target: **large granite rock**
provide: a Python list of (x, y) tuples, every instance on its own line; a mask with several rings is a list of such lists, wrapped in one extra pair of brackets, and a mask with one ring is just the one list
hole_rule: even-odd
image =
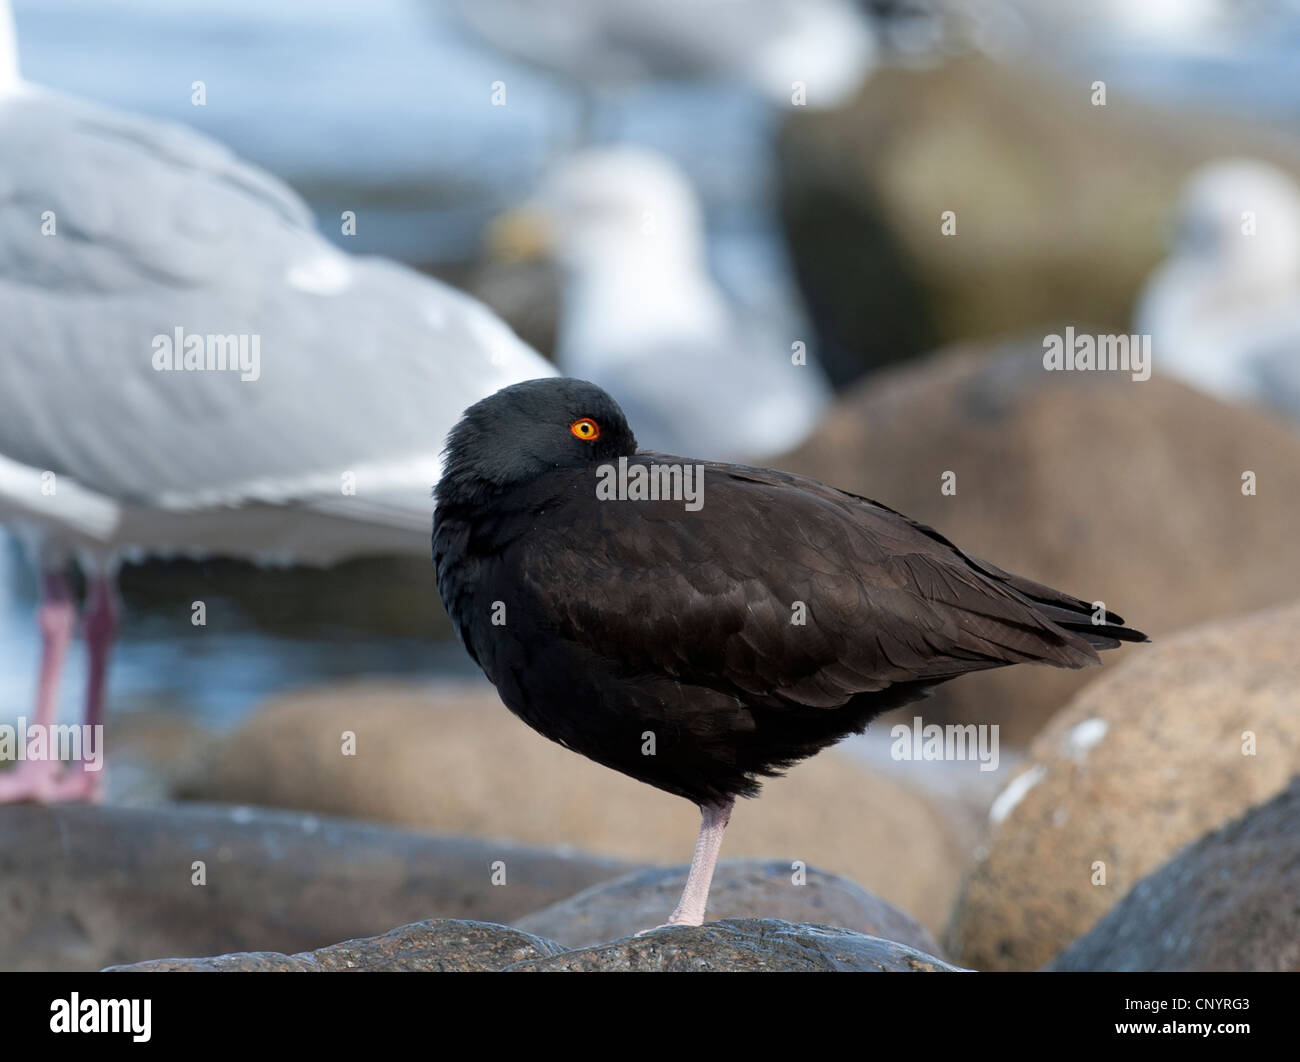
[(1188, 847), (1143, 880), (1090, 931), (1055, 960), (1050, 968), (1065, 971), (1300, 971), (1300, 778), (1296, 778), (1283, 793)]
[[(1263, 157), (1300, 174), (1296, 148), (1269, 130), (1238, 120), (1201, 115), (1188, 122), (1111, 90), (1105, 106), (1093, 106), (1091, 78), (1054, 76), (1041, 62), (1002, 63), (973, 55), (925, 70), (878, 70), (851, 105), (836, 111), (791, 110), (778, 147), (781, 211), (796, 274), (820, 336), (814, 348), (838, 377), (928, 351), (943, 343), (1091, 321), (1103, 332), (1127, 332), (1136, 295), (1149, 271), (1163, 258), (1172, 212), (1183, 179), (1201, 163), (1233, 153)], [(956, 214), (956, 235), (940, 231), (945, 211)]]
[(509, 969), (516, 971), (553, 972), (925, 972), (958, 971), (957, 967), (901, 944), (829, 926), (788, 923), (780, 920), (745, 919), (710, 923), (695, 928), (671, 927), (597, 946), (521, 962)]
[(474, 971), (497, 970), (542, 972), (699, 971), (892, 971), (931, 972), (954, 970), (949, 964), (904, 945), (829, 926), (799, 925), (777, 920), (749, 919), (666, 929), (581, 950), (566, 950), (556, 943), (498, 925), (450, 920), (437, 920), (408, 925), (372, 939), (351, 941), (312, 952), (290, 955), (262, 952), (224, 955), (211, 958), (155, 960), (116, 969), (137, 972), (191, 972)]
[[(1037, 969), (1088, 931), (1141, 880), (1189, 843), (1283, 791), (1300, 765), (1300, 604), (1201, 627), (1148, 648), (1085, 689), (1051, 723), (1031, 747), (1028, 765), (992, 805), (995, 827), (965, 880), (946, 940), (947, 951), (960, 963), (982, 969)], [(1213, 912), (1186, 912), (1190, 925), (1214, 919)], [(1180, 898), (1189, 903), (1195, 894), (1188, 889)], [(1206, 880), (1202, 901), (1214, 886)]]
[[(1300, 598), (1300, 564), (1296, 563), (1296, 528), (1300, 526), (1300, 436), (1288, 424), (1259, 411), (1220, 403), (1156, 373), (1144, 383), (1116, 373), (1044, 371), (1041, 338), (995, 350), (955, 349), (879, 374), (842, 399), (813, 438), (777, 464), (876, 499), (938, 529), (977, 557), (1094, 601), (1101, 600), (1154, 638), (1218, 616), (1237, 614)], [(1017, 667), (968, 676), (940, 687), (934, 698), (917, 706), (924, 715), (966, 723), (1000, 723), (1003, 741), (1024, 742), (1096, 672)], [(1104, 654), (1107, 667), (1152, 650), (1140, 644)], [(1257, 495), (1241, 493), (1245, 471), (1256, 473)], [(941, 476), (955, 472), (956, 495), (941, 494)]]
[[(89, 970), (166, 954), (210, 954), (251, 949), (302, 951), (430, 916), (509, 922), (600, 881), (627, 873), (630, 863), (525, 848), (503, 841), (431, 837), (405, 831), (302, 814), (224, 807), (191, 806), (154, 808), (13, 805), (0, 808), (0, 970)], [(195, 862), (202, 862), (207, 884), (194, 885)]]
[[(792, 869), (790, 864), (754, 861), (727, 861), (718, 865), (710, 892), (707, 918), (712, 921), (735, 919), (778, 919), (788, 922), (830, 925), (903, 944), (936, 957), (942, 954), (931, 935), (910, 916), (849, 880), (811, 868)], [(611, 882), (600, 884), (514, 922), (517, 929), (560, 942), (570, 948), (588, 947), (627, 936), (664, 921), (677, 902), (686, 881), (686, 867), (639, 871)]]
[[(695, 807), (593, 763), (540, 737), (507, 711), (487, 684), (430, 686), (362, 681), (293, 694), (272, 700), (234, 732), (202, 771), (195, 773), (179, 792), (202, 799), (298, 808), (396, 823), (446, 833), (507, 838), (548, 847), (572, 845), (591, 851), (675, 865), (689, 857), (700, 822)], [(775, 858), (788, 865), (795, 859), (853, 879), (938, 932), (947, 919), (968, 849), (944, 811), (917, 790), (863, 768), (845, 754), (832, 749), (793, 769), (788, 777), (767, 782), (758, 801), (741, 801), (726, 835), (725, 857)], [(356, 734), (356, 756), (341, 754), (341, 734)]]

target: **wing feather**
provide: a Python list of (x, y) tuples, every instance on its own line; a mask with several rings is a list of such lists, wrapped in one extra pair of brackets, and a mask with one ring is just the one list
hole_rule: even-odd
[[(1078, 668), (1099, 660), (1087, 636), (1061, 623), (1092, 624), (1088, 604), (967, 556), (938, 533), (874, 502), (794, 475), (738, 466), (707, 464), (703, 508), (689, 513), (680, 502), (592, 502), (579, 491), (537, 523), (521, 546), (523, 578), (548, 629), (638, 674), (666, 675), (772, 706), (835, 707), (858, 695), (905, 683), (938, 683), (970, 671), (1024, 662)], [(541, 588), (564, 585), (582, 589), (563, 599), (545, 595)], [(573, 545), (574, 523), (591, 531), (582, 549)], [(1128, 629), (1112, 624), (1101, 638), (1112, 640)], [(682, 461), (659, 454), (644, 454), (637, 461)]]

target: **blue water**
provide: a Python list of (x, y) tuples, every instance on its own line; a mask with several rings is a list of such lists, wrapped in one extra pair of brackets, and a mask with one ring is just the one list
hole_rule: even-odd
[[(473, 677), (481, 675), (452, 635), (435, 601), (397, 632), (359, 616), (354, 623), (321, 622), (315, 617), (324, 610), (337, 618), (356, 583), (323, 571), (299, 573), (293, 614), (278, 618), (272, 626), (248, 607), (249, 583), (265, 576), (249, 569), (237, 592), (215, 592), (196, 566), (185, 566), (165, 577), (175, 580), (177, 593), (164, 596), (138, 585), (129, 593), (109, 676), (109, 713), (177, 711), (214, 730), (230, 727), (267, 696), (306, 684), (366, 675)], [(0, 531), (0, 723), (31, 715), (35, 700), (40, 643), (36, 622), (37, 579), (17, 543)], [(60, 720), (78, 721), (84, 708), (86, 663), (79, 636), (72, 643), (60, 691)], [(189, 622), (188, 599), (203, 599), (208, 607), (209, 624), (199, 629)]]
[(1127, 45), (1098, 46), (1070, 57), (1070, 64), (1089, 85), (1094, 78), (1106, 81), (1109, 91), (1132, 95), (1187, 113), (1190, 121), (1200, 112), (1215, 112), (1222, 116), (1242, 118), (1293, 130), (1300, 125), (1300, 10), (1267, 38), (1252, 38), (1227, 51), (1157, 53)]

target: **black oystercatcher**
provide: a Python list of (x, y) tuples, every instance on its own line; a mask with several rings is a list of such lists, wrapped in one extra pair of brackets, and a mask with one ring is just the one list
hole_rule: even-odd
[(700, 925), (716, 860), (735, 797), (757, 795), (761, 776), (772, 776), (851, 733), (861, 732), (873, 718), (967, 672), (1025, 662), (1076, 668), (1098, 663), (1097, 651), (1146, 637), (1080, 600), (967, 555), (937, 532), (875, 502), (793, 474), (640, 451), (618, 404), (601, 389), (582, 380), (544, 379), (512, 385), (470, 407), (450, 435), (436, 503), (432, 548), (440, 596), (466, 646), (511, 710), (541, 734), (597, 762), (698, 804), (702, 825), (686, 888), (668, 924)]

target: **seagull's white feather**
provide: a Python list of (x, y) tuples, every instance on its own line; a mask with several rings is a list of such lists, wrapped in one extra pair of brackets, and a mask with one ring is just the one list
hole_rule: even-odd
[(0, 455), (0, 512), (16, 524), (39, 526), (52, 523), (73, 529), (79, 535), (100, 542), (111, 541), (120, 523), (120, 507), (113, 500), (86, 489), (70, 478), (51, 475), (51, 470), (31, 468)]
[[(189, 541), (220, 553), (223, 544), (200, 532), (201, 513), (229, 509), (219, 522), (234, 543), (228, 552), (277, 552), (311, 538), (313, 522), (327, 512), (352, 534), (334, 540), (336, 555), (391, 547), (395, 537), (411, 549), (426, 550), (430, 494), (445, 433), (467, 405), (510, 383), (555, 372), (485, 307), (463, 294), (391, 261), (344, 256), (314, 229), (308, 207), (286, 186), (205, 137), (180, 127), (121, 114), (28, 85), (0, 98), (0, 318), (8, 323), (0, 339), (0, 454), (18, 466), (55, 473), (124, 508), (114, 539), (121, 545), (184, 549)], [(183, 336), (243, 337), (260, 351), (257, 379), (241, 379), (240, 371), (157, 371), (157, 336), (173, 340), (179, 327)], [(73, 537), (102, 538), (104, 521), (64, 520), (46, 507), (47, 519)], [(230, 531), (242, 513), (257, 531), (279, 532), (266, 542)], [(0, 494), (0, 520), (32, 507)], [(277, 520), (251, 513), (258, 506), (285, 508)]]
[(1270, 165), (1250, 159), (1226, 159), (1205, 166), (1188, 180), (1178, 206), (1176, 234), (1170, 257), (1152, 274), (1138, 303), (1135, 326), (1140, 333), (1151, 334), (1154, 372), (1168, 372), (1208, 392), (1229, 400), (1263, 402), (1300, 419), (1300, 190), (1285, 173)]

